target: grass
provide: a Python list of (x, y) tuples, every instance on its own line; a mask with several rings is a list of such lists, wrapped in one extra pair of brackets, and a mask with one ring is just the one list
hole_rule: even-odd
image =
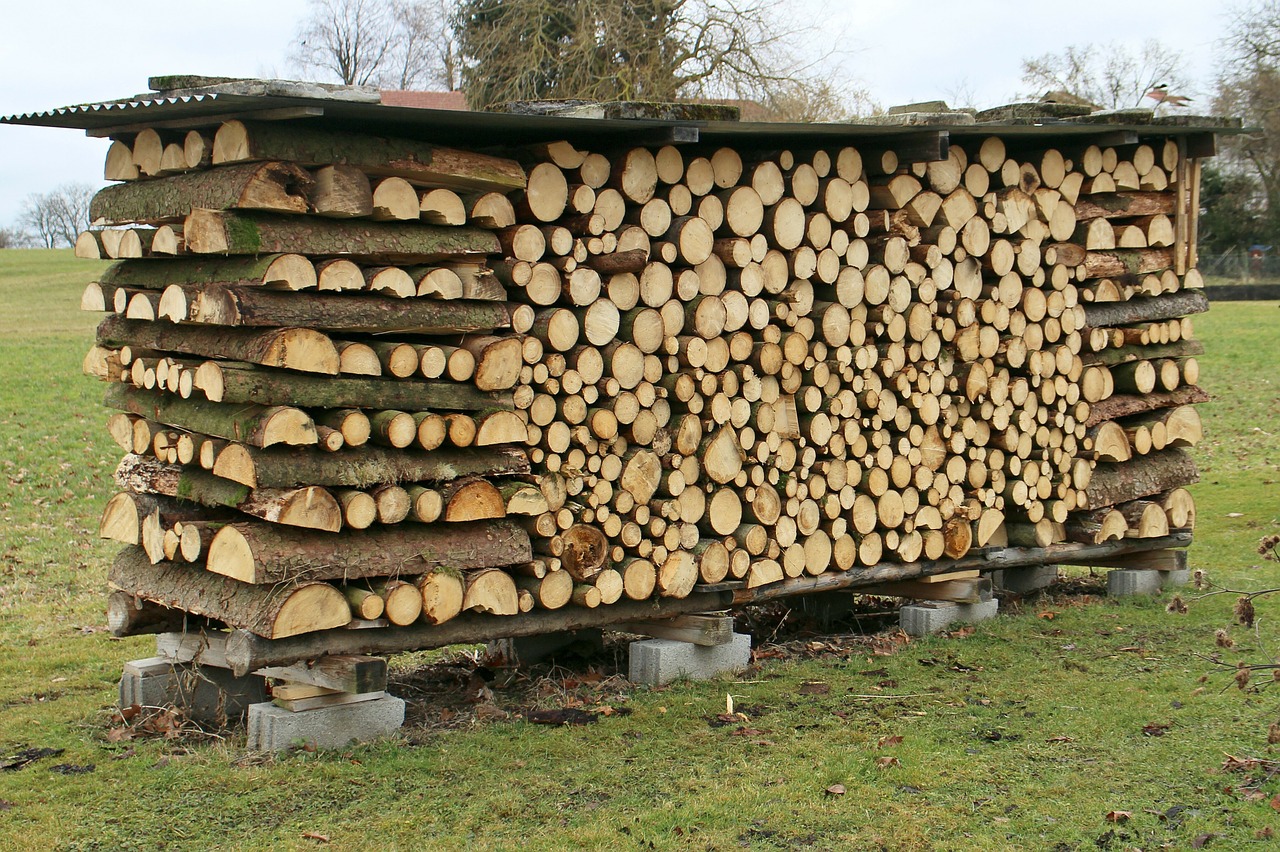
[[(954, 635), (909, 643), (788, 633), (745, 679), (634, 689), (609, 676), (609, 661), (497, 690), (487, 722), (457, 700), (469, 668), (435, 668), (443, 683), (425, 684), (416, 654), (399, 659), (395, 676), (411, 702), (411, 723), (396, 740), (326, 754), (246, 755), (242, 731), (204, 739), (188, 736), (110, 742), (116, 681), (124, 661), (151, 655), (147, 639), (112, 640), (104, 629), (103, 579), (112, 548), (92, 538), (118, 451), (104, 435), (99, 385), (78, 373), (96, 318), (74, 310), (95, 266), (58, 252), (0, 251), (0, 568), (0, 758), (31, 746), (66, 750), (0, 777), (0, 847), (81, 849), (440, 848), (1062, 849), (1187, 847), (1239, 848), (1255, 844), (1273, 826), (1280, 783), (1261, 770), (1223, 772), (1224, 754), (1268, 756), (1267, 729), (1280, 712), (1273, 696), (1235, 690), (1229, 666), (1274, 651), (1273, 601), (1259, 601), (1260, 632), (1232, 629), (1238, 645), (1213, 665), (1214, 631), (1231, 623), (1229, 595), (1192, 601), (1187, 615), (1166, 613), (1165, 600), (1106, 600), (1079, 583), (1074, 592), (1005, 607), (1005, 616)], [(1207, 348), (1203, 383), (1217, 398), (1206, 406), (1195, 564), (1220, 581), (1253, 588), (1278, 583), (1280, 572), (1253, 551), (1260, 536), (1277, 530), (1280, 402), (1276, 303), (1218, 304), (1196, 324)], [(613, 713), (586, 727), (548, 728), (520, 719), (523, 708), (575, 703)], [(721, 721), (728, 692), (744, 716)]]

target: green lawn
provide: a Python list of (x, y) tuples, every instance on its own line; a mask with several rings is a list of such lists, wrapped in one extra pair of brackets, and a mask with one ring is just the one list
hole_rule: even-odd
[[(1228, 665), (1280, 647), (1273, 625), (1280, 604), (1260, 600), (1258, 634), (1234, 628), (1235, 649), (1217, 651), (1213, 632), (1231, 621), (1229, 596), (1192, 601), (1188, 615), (1169, 614), (1163, 600), (1113, 601), (1077, 593), (1028, 602), (970, 632), (895, 647), (858, 638), (796, 639), (741, 679), (644, 690), (584, 668), (498, 690), (483, 722), (459, 697), (466, 677), (463, 668), (414, 672), (419, 656), (401, 658), (394, 669), (413, 722), (393, 741), (327, 754), (245, 755), (243, 733), (109, 741), (115, 686), (123, 662), (152, 654), (149, 639), (111, 640), (103, 618), (105, 567), (113, 548), (92, 538), (119, 451), (104, 434), (99, 385), (78, 372), (97, 317), (76, 312), (80, 290), (97, 268), (66, 253), (3, 250), (0, 254), (0, 577), (0, 760), (31, 746), (66, 750), (0, 774), (0, 848), (132, 849), (414, 848), (1096, 849), (1245, 848), (1276, 826), (1280, 784), (1261, 769), (1223, 772), (1225, 755), (1268, 757), (1267, 726), (1280, 719), (1280, 704), (1272, 694), (1241, 693), (1207, 657), (1219, 652)], [(1280, 571), (1254, 552), (1260, 535), (1279, 531), (1280, 338), (1276, 303), (1218, 304), (1196, 326), (1207, 347), (1202, 382), (1216, 399), (1204, 407), (1207, 438), (1197, 454), (1205, 469), (1193, 562), (1220, 581), (1250, 588), (1280, 584)], [(522, 708), (569, 703), (617, 711), (586, 727), (549, 728), (522, 721)], [(723, 721), (727, 693), (743, 715)]]

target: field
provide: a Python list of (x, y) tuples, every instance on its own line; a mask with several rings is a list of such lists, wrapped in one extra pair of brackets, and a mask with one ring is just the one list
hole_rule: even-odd
[[(135, 736), (112, 717), (121, 664), (153, 653), (151, 640), (110, 638), (103, 613), (105, 568), (114, 547), (93, 537), (119, 451), (104, 434), (99, 384), (79, 374), (97, 317), (74, 310), (95, 265), (60, 252), (0, 251), (0, 695), (0, 847), (17, 849), (500, 848), (1014, 849), (1242, 848), (1270, 838), (1280, 806), (1280, 782), (1267, 772), (1268, 726), (1280, 720), (1276, 695), (1235, 688), (1235, 662), (1260, 662), (1280, 644), (1274, 628), (1280, 600), (1259, 599), (1257, 633), (1231, 624), (1234, 596), (1183, 591), (1188, 613), (1168, 613), (1169, 599), (1116, 601), (1098, 597), (1098, 580), (1077, 572), (1061, 593), (1004, 606), (1002, 618), (950, 636), (901, 644), (890, 637), (816, 637), (759, 614), (758, 665), (741, 679), (634, 689), (616, 677), (614, 656), (516, 682), (479, 707), (463, 700), (471, 668), (465, 653), (421, 671), (422, 655), (393, 661), (400, 694), (411, 699), (411, 722), (395, 740), (334, 753), (246, 754), (242, 730), (205, 735), (174, 726), (169, 735)], [(1219, 304), (1196, 324), (1205, 345), (1206, 441), (1196, 452), (1203, 471), (1193, 565), (1236, 589), (1280, 585), (1280, 567), (1255, 552), (1260, 536), (1280, 531), (1280, 371), (1277, 303)], [(555, 728), (528, 723), (525, 710), (567, 706), (601, 712), (595, 724)], [(18, 767), (11, 758), (29, 747), (65, 750)], [(1235, 648), (1215, 647), (1218, 628), (1230, 628)], [(724, 715), (729, 694), (740, 716)]]

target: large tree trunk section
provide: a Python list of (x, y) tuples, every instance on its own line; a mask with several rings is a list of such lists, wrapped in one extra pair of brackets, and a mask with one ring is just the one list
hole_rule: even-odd
[(257, 288), (180, 285), (174, 284), (165, 289), (160, 306), (161, 315), (171, 321), (250, 327), (284, 327), (297, 326), (335, 332), (396, 332), (432, 335), (484, 332), (511, 327), (511, 313), (505, 302), (451, 300), (389, 299), (365, 295), (335, 295), (297, 294)]
[(530, 561), (532, 555), (528, 534), (517, 524), (504, 520), (445, 525), (413, 525), (345, 531), (340, 535), (319, 534), (249, 521), (225, 526), (216, 534), (208, 552), (207, 567), (211, 571), (251, 584), (291, 583), (301, 581), (416, 576), (438, 567), (457, 569), (488, 568)]
[(315, 424), (307, 414), (298, 409), (286, 406), (232, 405), (178, 397), (170, 394), (157, 394), (118, 384), (109, 388), (106, 395), (106, 405), (110, 408), (134, 414), (177, 428), (264, 448), (281, 443), (295, 446), (315, 444), (317, 440)]
[(485, 393), (471, 384), (442, 381), (423, 381), (349, 377), (321, 378), (256, 368), (252, 365), (223, 362), (205, 362), (196, 371), (194, 386), (211, 401), (231, 403), (253, 403), (261, 405), (293, 405), (302, 407), (331, 409), (359, 407), (373, 409), (473, 411), (512, 406), (511, 393)]
[(328, 337), (311, 329), (291, 328), (262, 331), (243, 329), (180, 327), (165, 323), (131, 321), (109, 315), (98, 325), (97, 338), (99, 345), (117, 348), (123, 346), (246, 362), (307, 372), (338, 375), (340, 362), (337, 349)]
[(1208, 393), (1196, 386), (1185, 386), (1169, 392), (1156, 392), (1140, 395), (1116, 395), (1092, 404), (1089, 417), (1085, 425), (1090, 428), (1104, 421), (1171, 407), (1207, 402), (1211, 399)]
[(97, 192), (90, 205), (90, 220), (107, 224), (147, 223), (154, 224), (183, 219), (195, 209), (249, 209), (285, 213), (307, 213), (313, 180), (308, 172), (290, 163), (252, 163), (109, 186)]
[(1085, 492), (1086, 502), (1084, 509), (1095, 509), (1111, 506), (1188, 485), (1199, 480), (1199, 474), (1193, 461), (1183, 450), (1174, 448), (1138, 457), (1124, 463), (1098, 465)]
[(112, 265), (98, 280), (102, 285), (157, 290), (162, 290), (173, 284), (200, 284), (219, 283), (227, 285), (256, 286), (297, 291), (316, 288), (318, 279), (314, 264), (306, 256), (291, 254), (269, 254), (256, 257), (216, 257), (176, 259), (162, 264), (140, 261), (122, 261)]
[(338, 588), (325, 583), (307, 583), (291, 586), (257, 586), (239, 582), (198, 568), (167, 562), (152, 566), (139, 548), (126, 548), (118, 554), (109, 573), (108, 581), (112, 588), (153, 601), (167, 607), (214, 618), (263, 638), (277, 639), (344, 626), (351, 621), (350, 607)]
[(1086, 324), (1091, 327), (1115, 326), (1177, 318), (1207, 311), (1209, 307), (1208, 299), (1202, 290), (1190, 290), (1146, 298), (1138, 298), (1125, 302), (1093, 303), (1085, 305)]
[(215, 475), (256, 488), (292, 488), (304, 485), (362, 487), (390, 483), (451, 480), (463, 476), (497, 476), (529, 473), (529, 459), (523, 451), (499, 448), (477, 449), (442, 449), (431, 451), (400, 450), (370, 446), (344, 449), (333, 454), (276, 448), (264, 450), (241, 444), (230, 444), (219, 452), (212, 469)]
[(464, 258), (497, 253), (500, 247), (497, 239), (491, 232), (474, 228), (451, 228), (411, 224), (364, 222), (357, 229), (342, 221), (310, 217), (290, 217), (265, 214), (246, 214), (198, 209), (185, 219), (184, 234), (188, 250), (198, 254), (252, 255), (281, 252), (361, 258), (386, 263), (429, 263), (450, 258)]
[(513, 160), (437, 146), (414, 140), (309, 128), (294, 122), (268, 123), (228, 121), (221, 126), (215, 136), (212, 161), (215, 165), (250, 160), (281, 160), (312, 166), (340, 163), (354, 166), (371, 175), (402, 177), (426, 185), (464, 191), (503, 192), (525, 188), (525, 171)]
[(115, 473), (115, 481), (122, 487), (135, 492), (162, 495), (212, 507), (226, 507), (278, 524), (332, 532), (338, 531), (342, 525), (342, 512), (337, 500), (329, 491), (316, 486), (282, 489), (265, 488), (255, 489), (213, 475), (201, 470), (166, 464), (155, 459), (130, 454), (122, 460)]

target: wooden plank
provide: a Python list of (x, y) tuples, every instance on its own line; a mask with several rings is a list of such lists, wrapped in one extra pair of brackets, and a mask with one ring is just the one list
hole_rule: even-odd
[(386, 697), (386, 692), (382, 690), (357, 694), (339, 692), (306, 698), (290, 699), (273, 696), (272, 703), (282, 708), (294, 712), (301, 712), (320, 708), (360, 703)]
[(977, 569), (967, 569), (969, 570), (954, 571), (938, 574), (930, 575), (919, 578), (919, 582), (926, 583), (938, 583), (975, 578), (980, 576), (980, 571)]
[(942, 601), (970, 604), (980, 602), (991, 595), (991, 582), (989, 578), (976, 577), (973, 578), (946, 580), (939, 582), (925, 582), (921, 580), (909, 580), (858, 589), (859, 593), (921, 600)]
[(702, 646), (713, 646), (727, 644), (732, 641), (733, 631), (733, 618), (725, 615), (684, 615), (662, 620), (654, 620), (650, 619), (624, 622), (610, 627), (616, 630), (684, 642)]
[(385, 690), (387, 682), (387, 662), (386, 658), (363, 655), (341, 655), (337, 656), (323, 656), (309, 664), (301, 663), (285, 666), (270, 666), (259, 669), (254, 673), (267, 677), (277, 678), (291, 682), (327, 688), (345, 693), (360, 694)]
[(1177, 178), (1175, 189), (1176, 196), (1175, 211), (1175, 219), (1174, 272), (1180, 276), (1185, 275), (1187, 270), (1188, 227), (1189, 226), (1187, 205), (1189, 201), (1187, 187), (1190, 178), (1185, 139), (1179, 138), (1178, 143), (1178, 155)]

